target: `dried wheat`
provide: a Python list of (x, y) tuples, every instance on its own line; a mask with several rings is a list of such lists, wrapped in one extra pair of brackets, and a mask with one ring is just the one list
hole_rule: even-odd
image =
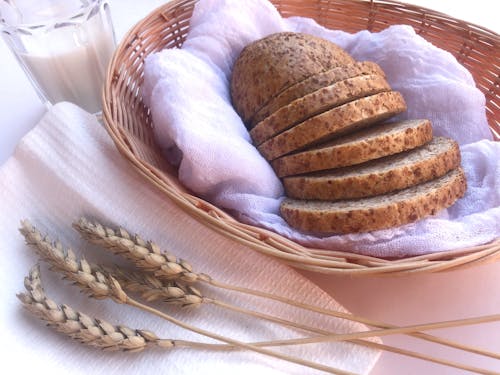
[[(397, 348), (358, 338), (355, 337), (364, 333), (346, 334), (335, 334), (329, 331), (282, 319), (266, 314), (242, 308), (216, 300), (204, 297), (203, 302), (212, 304), (261, 319), (321, 335), (322, 337), (270, 341), (253, 343), (254, 345), (264, 347), (294, 345), (319, 342), (323, 341), (327, 342), (336, 341), (348, 341), (355, 344), (380, 350), (386, 351), (451, 367), (483, 374), (493, 374), (490, 371), (423, 354), (408, 350)], [(169, 299), (169, 295), (165, 296), (165, 290), (160, 286), (166, 281), (161, 281), (152, 277), (155, 281), (149, 285), (151, 289), (148, 295), (151, 296), (151, 301), (156, 300)], [(494, 353), (486, 352), (492, 356), (499, 357), (499, 353)], [(480, 350), (474, 348), (476, 354), (485, 354)], [(382, 335), (391, 334), (389, 330), (384, 330)], [(140, 287), (144, 288), (144, 283), (140, 283)], [(392, 330), (393, 333), (399, 333), (401, 330), (396, 331)], [(416, 327), (421, 330), (424, 327)], [(142, 274), (138, 274), (139, 278)]]
[(80, 286), (82, 290), (97, 299), (101, 299), (109, 297), (119, 298), (119, 296), (114, 296), (108, 284), (106, 275), (99, 270), (93, 269), (91, 265), (83, 258), (78, 260), (74, 252), (70, 249), (64, 249), (60, 242), (56, 242), (52, 243), (47, 237), (43, 237), (41, 233), (27, 221), (25, 220), (21, 222), (20, 231), (25, 238), (27, 244), (31, 246), (40, 257), (48, 262), (53, 268), (62, 273), (67, 278), (73, 281)]
[[(159, 316), (174, 324), (184, 328), (240, 348), (244, 348), (306, 366), (323, 370), (329, 372), (339, 373), (338, 370), (312, 362), (270, 351), (262, 347), (267, 346), (295, 345), (305, 343), (348, 340), (352, 342), (438, 363), (453, 367), (485, 374), (492, 374), (491, 371), (476, 368), (402, 349), (394, 348), (380, 344), (360, 340), (361, 338), (398, 333), (411, 333), (425, 326), (402, 327), (394, 329), (367, 331), (344, 335), (336, 335), (326, 331), (316, 329), (290, 322), (300, 328), (324, 335), (319, 337), (272, 341), (247, 344), (191, 326), (157, 310), (131, 299), (124, 291), (121, 284), (116, 278), (101, 271), (95, 271), (88, 263), (77, 260), (73, 252), (65, 250), (59, 243), (53, 244), (47, 237), (43, 237), (29, 222), (25, 221), (22, 225), (21, 231), (25, 236), (28, 244), (33, 245), (41, 256), (50, 262), (54, 268), (64, 273), (66, 277), (77, 282), (85, 291), (92, 291), (90, 295), (96, 295), (93, 291), (96, 280), (106, 285), (107, 294), (101, 292), (105, 289), (99, 286), (99, 298), (111, 297), (117, 302), (131, 305)], [(424, 329), (431, 329), (435, 327), (442, 327), (443, 323), (426, 324)], [(465, 320), (446, 323), (448, 326), (468, 324)], [(150, 295), (156, 297), (168, 291), (159, 289)], [(491, 319), (491, 317), (483, 317), (475, 320), (471, 323), (477, 323)], [(269, 319), (280, 323), (281, 319), (273, 317)], [(499, 319), (494, 315), (493, 320)], [(75, 277), (76, 268), (78, 277)], [(75, 267), (75, 263), (81, 267)], [(256, 312), (256, 316), (262, 314)], [(477, 348), (475, 352), (481, 352)], [(73, 267), (68, 267), (69, 263)]]
[(183, 307), (199, 307), (205, 300), (200, 291), (191, 285), (186, 285), (175, 280), (162, 281), (150, 274), (131, 271), (116, 266), (109, 268), (103, 268), (119, 282), (127, 292), (137, 293), (148, 302), (155, 301), (161, 301), (170, 304), (179, 305)]
[(83, 218), (72, 225), (81, 233), (84, 238), (132, 261), (140, 268), (153, 272), (159, 277), (169, 279), (175, 278), (188, 282), (196, 282), (201, 275), (192, 272), (192, 266), (187, 262), (173, 255), (166, 252), (161, 252), (159, 247), (155, 243), (148, 241), (147, 242), (137, 235), (131, 236), (127, 231), (122, 228), (115, 230), (97, 223), (93, 223)]
[[(47, 322), (50, 327), (82, 343), (105, 350), (121, 350), (129, 352), (138, 352), (148, 347), (157, 346), (167, 349), (175, 347), (185, 347), (209, 349), (233, 349), (234, 347), (226, 345), (210, 344), (182, 340), (160, 339), (149, 330), (134, 330), (122, 325), (114, 326), (101, 319), (92, 318), (85, 314), (76, 311), (66, 304), (59, 305), (45, 296), (39, 273), (39, 267), (35, 266), (30, 272), (29, 276), (25, 278), (25, 287), (28, 293), (21, 293), (17, 295), (27, 310), (39, 318)], [(384, 349), (385, 345), (373, 343), (373, 348)], [(396, 352), (408, 355), (406, 351), (394, 348)], [(412, 356), (428, 360), (427, 356), (417, 355)]]
[(115, 326), (103, 320), (90, 317), (82, 312), (77, 312), (66, 304), (59, 305), (45, 295), (40, 277), (39, 266), (34, 266), (25, 280), (26, 293), (21, 293), (17, 295), (26, 309), (41, 319), (47, 322), (49, 326), (64, 334), (69, 336), (82, 343), (106, 350), (120, 350), (132, 352), (142, 351), (149, 346), (160, 346), (164, 348), (174, 347), (174, 341), (159, 339), (152, 331), (142, 330), (134, 330), (124, 326)]
[[(145, 241), (138, 235), (132, 236), (125, 229), (121, 228), (115, 230), (97, 222), (92, 222), (82, 217), (78, 222), (73, 223), (74, 228), (78, 230), (84, 238), (95, 244), (99, 245), (134, 262), (138, 267), (151, 272), (160, 277), (172, 279), (174, 274), (169, 270), (176, 267), (172, 265), (166, 266), (169, 260), (185, 265), (185, 269), (190, 271), (185, 273), (188, 277), (182, 278), (187, 282), (200, 281), (218, 288), (274, 300), (296, 307), (322, 314), (338, 318), (350, 320), (380, 328), (379, 332), (396, 332), (403, 333), (424, 340), (485, 356), (500, 360), (500, 354), (438, 337), (425, 333), (397, 326), (360, 317), (347, 313), (325, 309), (276, 295), (260, 291), (232, 285), (218, 281), (206, 274), (194, 272), (192, 266), (184, 260), (180, 261), (173, 254), (162, 252), (159, 246), (150, 241)], [(492, 320), (497, 320), (494, 315)], [(154, 263), (150, 259), (156, 259)], [(184, 275), (180, 271), (178, 275)]]
[(111, 275), (107, 275), (100, 271), (95, 271), (85, 259), (78, 260), (73, 251), (63, 248), (59, 242), (53, 244), (48, 237), (43, 237), (39, 231), (26, 220), (21, 223), (20, 232), (25, 236), (27, 244), (31, 245), (41, 257), (49, 262), (53, 269), (63, 273), (67, 279), (71, 280), (80, 286), (82, 290), (99, 299), (108, 297), (119, 303), (127, 304), (160, 317), (182, 328), (222, 342), (237, 348), (250, 350), (258, 353), (334, 374), (349, 375), (355, 374), (345, 371), (270, 350), (263, 347), (267, 343), (246, 343), (211, 332), (188, 324), (158, 310), (137, 301), (128, 296), (116, 278)]
[(155, 278), (149, 275), (130, 271), (126, 271), (118, 267), (108, 268), (101, 267), (91, 264), (84, 259), (77, 259), (74, 252), (70, 249), (64, 249), (60, 242), (52, 242), (26, 220), (21, 222), (20, 232), (24, 235), (26, 241), (37, 253), (41, 258), (49, 263), (51, 267), (64, 274), (64, 276), (78, 284), (82, 290), (88, 293), (93, 297), (99, 299), (110, 297), (118, 298), (112, 295), (108, 281), (109, 275), (114, 278), (127, 290), (140, 293), (142, 297), (148, 300), (161, 298), (164, 302), (186, 306), (198, 306), (202, 301), (202, 297), (199, 291), (191, 286), (186, 286), (174, 280), (161, 283)]

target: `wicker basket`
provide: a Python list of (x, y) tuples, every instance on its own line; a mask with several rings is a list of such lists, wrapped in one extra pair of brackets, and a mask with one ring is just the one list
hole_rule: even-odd
[[(500, 238), (489, 244), (463, 249), (395, 260), (390, 260), (352, 254), (341, 249), (329, 250), (306, 248), (275, 233), (239, 222), (219, 208), (193, 195), (178, 181), (177, 172), (165, 162), (153, 138), (151, 117), (141, 98), (139, 89), (143, 78), (143, 60), (149, 54), (163, 49), (181, 46), (187, 33), (195, 0), (175, 0), (157, 9), (131, 29), (118, 47), (109, 67), (103, 95), (103, 113), (106, 126), (118, 149), (147, 180), (163, 192), (187, 213), (218, 232), (267, 255), (275, 257), (295, 267), (324, 273), (358, 275), (389, 275), (450, 270), (500, 259)], [(392, 24), (409, 24), (422, 36), (437, 46), (449, 51), (472, 73), (478, 86), (486, 95), (488, 120), (496, 141), (500, 138), (500, 36), (490, 31), (430, 10), (393, 1), (339, 0), (306, 1), (300, 0), (273, 0), (274, 4), (283, 16), (299, 15), (313, 18), (324, 26), (354, 32), (365, 29), (379, 31)]]

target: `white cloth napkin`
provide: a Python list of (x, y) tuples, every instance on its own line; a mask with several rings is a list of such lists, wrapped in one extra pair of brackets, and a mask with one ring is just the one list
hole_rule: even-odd
[[(311, 19), (295, 17), (284, 20), (267, 0), (201, 0), (196, 5), (187, 38), (182, 49), (169, 49), (148, 57), (145, 66), (145, 79), (142, 92), (146, 103), (151, 109), (157, 138), (170, 161), (179, 166), (179, 179), (200, 196), (232, 212), (240, 220), (270, 229), (308, 246), (345, 250), (377, 256), (406, 256), (483, 244), (500, 236), (500, 171), (498, 165), (500, 144), (494, 143), (486, 121), (484, 95), (475, 87), (472, 76), (451, 54), (435, 47), (419, 36), (409, 26), (393, 26), (379, 33), (361, 32), (353, 34), (323, 28)], [(282, 184), (252, 144), (248, 133), (232, 106), (228, 86), (233, 62), (245, 45), (268, 34), (286, 30), (309, 33), (331, 40), (344, 48), (358, 60), (373, 60), (383, 68), (393, 89), (403, 93), (409, 110), (398, 118), (427, 118), (432, 121), (435, 135), (452, 137), (460, 143), (469, 186), (466, 196), (451, 208), (425, 220), (397, 228), (363, 234), (330, 236), (322, 238), (303, 234), (289, 227), (279, 215), (279, 204), (283, 196)]]
[[(175, 348), (171, 351), (151, 350), (136, 354), (102, 352), (82, 345), (54, 332), (24, 310), (15, 295), (23, 290), (23, 279), (37, 259), (18, 231), (20, 220), (27, 218), (45, 233), (71, 247), (79, 254), (83, 252), (89, 261), (115, 262), (119, 260), (82, 240), (70, 224), (83, 215), (111, 224), (115, 223), (156, 242), (163, 248), (189, 261), (198, 272), (204, 272), (221, 281), (271, 292), (332, 309), (344, 310), (335, 300), (291, 268), (221, 236), (188, 215), (142, 178), (118, 152), (106, 132), (91, 115), (69, 103), (60, 103), (52, 108), (35, 128), (20, 143), (13, 156), (0, 169), (0, 243), (3, 259), (0, 263), (0, 320), (2, 368), (15, 369), (18, 374), (42, 373), (61, 374), (249, 374), (315, 374), (319, 372), (253, 353), (238, 351), (229, 353)], [(102, 318), (113, 324), (125, 324), (132, 328), (150, 329), (162, 338), (208, 340), (126, 306), (119, 306), (108, 300), (99, 302), (88, 298), (73, 287), (43, 267), (42, 276), (46, 283), (48, 296), (60, 303), (66, 303), (91, 316)], [(191, 324), (247, 342), (301, 336), (301, 332), (294, 332), (260, 321), (246, 319), (209, 305), (192, 310), (156, 305)], [(350, 344), (320, 344), (293, 348), (290, 353), (312, 360), (358, 373), (369, 373), (379, 355), (377, 351)], [(224, 300), (326, 329), (341, 332), (367, 329), (362, 325), (309, 313), (255, 298), (218, 293), (218, 297)], [(208, 295), (213, 295), (213, 289), (201, 288)]]

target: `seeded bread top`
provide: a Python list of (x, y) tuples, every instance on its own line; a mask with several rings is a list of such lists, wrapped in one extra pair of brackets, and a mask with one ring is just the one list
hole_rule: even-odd
[(362, 75), (378, 75), (385, 78), (385, 74), (378, 64), (367, 61), (365, 62), (357, 62), (353, 64), (344, 66), (338, 66), (327, 71), (315, 74), (289, 87), (273, 98), (263, 107), (256, 113), (251, 122), (251, 128), (278, 110), (282, 107), (287, 105), (293, 101), (322, 88), (333, 84), (340, 81)]
[(284, 32), (274, 34), (254, 42), (244, 48), (234, 65), (231, 80), (231, 93), (233, 104), (245, 123), (264, 105), (273, 97), (288, 87), (314, 74), (329, 70), (334, 67), (351, 64), (355, 62), (353, 58), (338, 46), (324, 39), (301, 33)]
[(294, 101), (278, 110), (256, 125), (250, 132), (255, 145), (259, 145), (268, 139), (300, 122), (325, 111), (359, 98), (372, 95), (385, 91), (390, 91), (390, 86), (382, 76), (378, 75), (361, 75), (340, 81), (328, 86), (321, 88)]

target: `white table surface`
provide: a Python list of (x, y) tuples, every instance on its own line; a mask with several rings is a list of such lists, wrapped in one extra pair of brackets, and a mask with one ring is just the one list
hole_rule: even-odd
[[(500, 262), (454, 272), (387, 278), (355, 278), (305, 273), (315, 282), (356, 315), (400, 325), (446, 320), (500, 313)], [(36, 123), (46, 110), (2, 39), (0, 45), (0, 165), (4, 163), (13, 152), (17, 143)], [(500, 23), (498, 19), (500, 4), (497, 0), (458, 1), (454, 0), (410, 0), (409, 2), (443, 12), (457, 18), (475, 23), (500, 33)], [(403, 336), (392, 336), (384, 339), (385, 343), (473, 365), (485, 367), (500, 372), (500, 360), (465, 354), (461, 352)], [(394, 354), (383, 353), (371, 375), (394, 374), (461, 374), (466, 372)], [(434, 331), (433, 333), (464, 343), (481, 347), (500, 353), (500, 322), (474, 326)], [(118, 39), (136, 22), (157, 6), (163, 4), (165, 0), (109, 0)]]

